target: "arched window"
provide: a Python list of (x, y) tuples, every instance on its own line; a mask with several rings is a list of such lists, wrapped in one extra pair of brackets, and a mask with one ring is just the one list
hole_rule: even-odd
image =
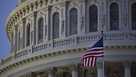
[(30, 24), (28, 22), (26, 32), (26, 38), (27, 42), (26, 40), (26, 46), (29, 46), (30, 44)]
[(113, 30), (111, 31), (115, 30), (119, 30), (119, 8), (117, 3), (112, 3), (110, 6), (110, 30)]
[(59, 26), (60, 22), (59, 24), (60, 20), (59, 17), (59, 13), (57, 12), (56, 11), (53, 15), (53, 39), (59, 38)]
[(133, 3), (131, 7), (131, 17), (132, 19), (131, 18), (132, 22), (132, 30), (136, 30), (136, 3)]
[(69, 13), (69, 18), (70, 16), (69, 21), (70, 21), (69, 24), (69, 35), (77, 34), (77, 30), (78, 20), (78, 12), (76, 8), (72, 8)]
[(91, 7), (90, 5), (89, 12), (89, 32), (96, 32), (97, 31), (98, 21), (98, 10), (96, 5), (92, 5)]
[(42, 16), (40, 19), (39, 17), (38, 24), (38, 43), (42, 42), (43, 40), (43, 24), (44, 26), (43, 22), (44, 24)]

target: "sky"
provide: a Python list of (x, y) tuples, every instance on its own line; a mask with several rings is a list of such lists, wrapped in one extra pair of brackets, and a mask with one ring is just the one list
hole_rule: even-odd
[(1, 0), (0, 5), (0, 59), (1, 59), (7, 56), (10, 52), (10, 44), (7, 36), (5, 23), (6, 21), (6, 19), (10, 12), (16, 7), (17, 3), (18, 0)]

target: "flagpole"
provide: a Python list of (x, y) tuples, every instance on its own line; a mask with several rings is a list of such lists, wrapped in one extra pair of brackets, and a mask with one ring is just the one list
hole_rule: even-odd
[(102, 63), (102, 77), (105, 77), (104, 68), (104, 58), (103, 56)]
[[(105, 51), (104, 42), (104, 31), (105, 19), (105, 13), (103, 13), (102, 22), (102, 26), (101, 33), (103, 40), (103, 50), (104, 54), (102, 64), (103, 64), (102, 68), (103, 66), (103, 77), (105, 77), (104, 71), (105, 73), (104, 68), (104, 63), (105, 65), (104, 60), (105, 54), (104, 49)], [(104, 4), (105, 4), (102, 0), (102, 10), (104, 10)]]
[[(103, 41), (103, 52), (104, 52), (104, 33), (103, 33), (103, 24), (102, 24), (102, 31), (101, 32), (102, 41)], [(105, 77), (105, 75), (104, 75), (104, 57), (105, 57), (105, 55), (103, 57), (102, 59), (103, 61), (102, 61), (102, 68), (103, 68), (103, 77)], [(105, 54), (105, 53), (104, 54)]]
[[(104, 51), (104, 37), (103, 28), (103, 24), (102, 26), (101, 37), (103, 41), (103, 53)], [(105, 77), (104, 74), (104, 55), (102, 58), (102, 69), (103, 67), (102, 72), (103, 70), (103, 76), (101, 77)]]
[[(102, 24), (102, 29), (101, 34), (103, 41), (103, 51), (104, 53), (105, 54), (104, 49), (104, 35), (103, 30), (103, 26)], [(102, 65), (103, 70), (102, 68), (103, 72), (103, 77), (105, 77), (104, 72), (105, 72), (104, 69), (104, 57), (106, 56), (104, 55), (102, 61), (103, 59), (102, 63), (103, 67)]]

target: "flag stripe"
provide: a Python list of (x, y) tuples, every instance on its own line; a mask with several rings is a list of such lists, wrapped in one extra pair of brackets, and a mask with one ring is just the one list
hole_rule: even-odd
[(99, 52), (92, 53), (92, 52), (87, 53), (82, 56), (94, 55), (103, 54), (104, 52), (103, 51), (99, 51)]
[(93, 58), (89, 57), (90, 58), (89, 65), (90, 67), (91, 65), (91, 61), (92, 63)]
[(92, 67), (94, 67), (96, 63), (96, 57), (93, 57)]
[(96, 51), (94, 51), (94, 52), (90, 50), (90, 51), (84, 53), (83, 55), (89, 53), (94, 53), (103, 52), (103, 49), (100, 50)]

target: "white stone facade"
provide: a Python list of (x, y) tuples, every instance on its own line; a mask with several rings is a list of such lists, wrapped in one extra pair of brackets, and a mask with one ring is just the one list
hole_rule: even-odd
[[(25, 0), (20, 0), (19, 5), (11, 13), (7, 19), (7, 33), (9, 37), (11, 44), (11, 52), (10, 56), (0, 62), (0, 77), (104, 77), (135, 77), (136, 69), (136, 29), (136, 0)], [(97, 41), (98, 41), (101, 35), (102, 30), (104, 34), (104, 67), (101, 59), (97, 59), (97, 65), (95, 69), (84, 69), (80, 67), (80, 58), (87, 48), (92, 45)]]

